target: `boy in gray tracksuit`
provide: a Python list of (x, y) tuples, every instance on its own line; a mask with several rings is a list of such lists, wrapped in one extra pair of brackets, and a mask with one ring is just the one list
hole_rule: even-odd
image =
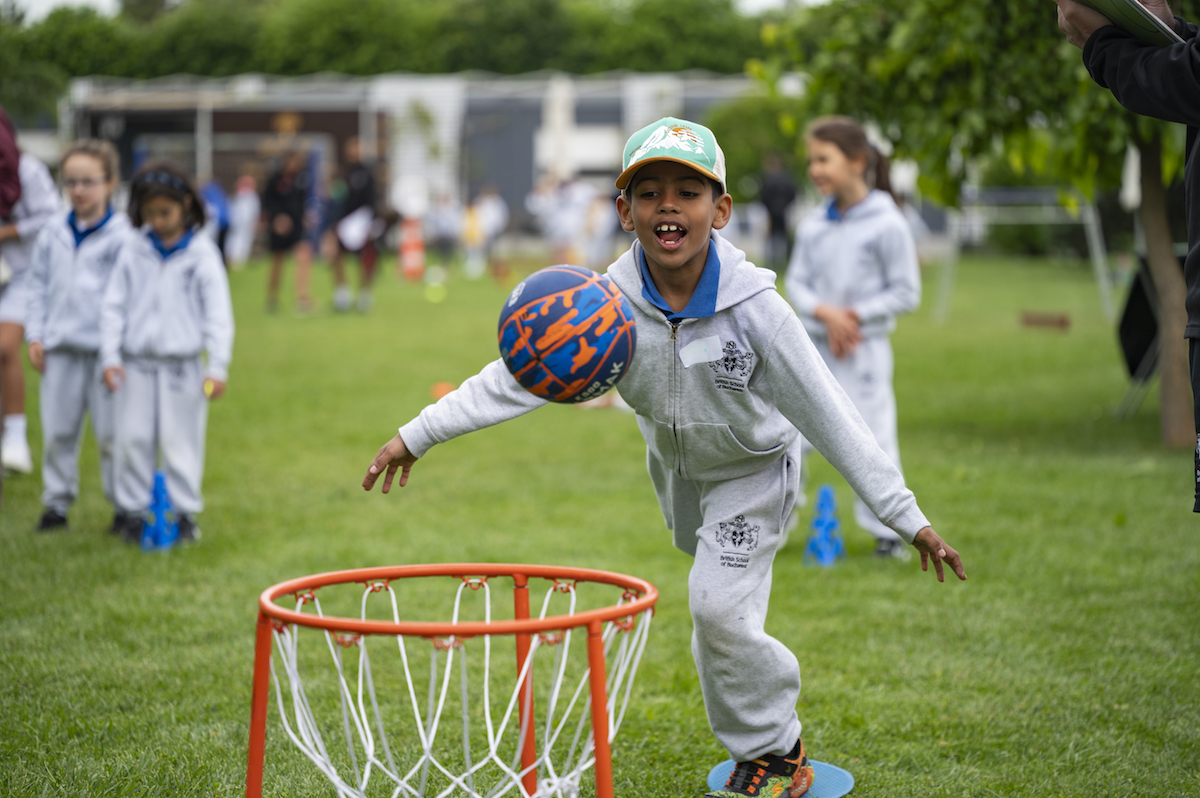
[[(800, 427), (878, 513), (934, 562), (941, 579), (943, 558), (965, 579), (959, 557), (931, 528), (902, 479), (823, 364), (793, 311), (775, 290), (773, 273), (754, 267), (716, 232), (730, 220), (731, 200), (725, 190), (724, 157), (707, 127), (668, 117), (636, 133), (626, 146), (618, 206), (623, 227), (639, 238), (607, 273), (633, 305), (638, 331), (637, 351), (620, 385), (622, 397), (633, 407), (648, 447), (648, 470), (676, 546), (695, 558), (688, 584), (694, 629), (692, 646), (712, 731), (738, 764), (717, 797), (803, 795), (812, 784), (795, 707), (801, 683), (796, 656), (764, 631), (773, 558), (798, 490), (799, 469), (787, 452)], [(414, 462), (436, 443), (529, 412), (545, 402), (522, 389), (498, 359), (403, 427), (377, 454), (362, 484), (368, 491), (383, 472), (385, 493), (399, 468), (402, 487)]]
[(39, 347), (42, 373), (40, 399), (44, 443), (42, 502), (46, 512), (38, 529), (50, 530), (60, 518), (65, 527), (66, 513), (78, 494), (78, 462), (85, 411), (90, 417), (99, 452), (102, 490), (110, 503), (116, 506), (112, 479), (113, 433), (112, 393), (104, 386), (99, 365), (101, 300), (122, 245), (131, 228), (124, 213), (110, 209), (106, 217), (93, 227), (81, 231), (76, 225), (73, 212), (60, 214), (39, 233), (28, 277), (25, 336), (31, 347), (31, 361)]
[[(219, 250), (208, 237), (192, 234), (204, 221), (201, 199), (189, 181), (168, 163), (159, 163), (134, 178), (130, 214), (134, 224), (142, 220), (138, 202), (176, 201), (184, 211), (182, 232), (167, 245), (156, 228), (153, 216), (145, 228), (130, 235), (106, 290), (101, 319), (101, 360), (106, 379), (115, 390), (116, 443), (114, 467), (115, 495), (119, 511), (141, 515), (150, 502), (157, 453), (161, 452), (168, 492), (178, 517), (180, 538), (185, 541), (199, 538), (194, 516), (204, 508), (201, 494), (208, 401), (223, 394), (232, 352), (234, 325), (228, 281)], [(140, 522), (123, 531), (131, 543), (140, 537)]]

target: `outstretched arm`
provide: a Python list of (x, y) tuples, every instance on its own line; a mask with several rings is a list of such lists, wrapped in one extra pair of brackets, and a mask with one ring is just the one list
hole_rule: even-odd
[(927, 526), (919, 531), (914, 539), (913, 544), (921, 553), (922, 571), (928, 571), (928, 563), (932, 558), (939, 583), (944, 581), (943, 560), (948, 564), (960, 580), (966, 581), (967, 577), (959, 554), (942, 539), (931, 527)]
[(398, 487), (404, 487), (407, 483), (412, 466), (418, 459), (408, 449), (399, 433), (382, 446), (369, 467), (362, 483), (364, 490), (369, 491), (373, 488), (380, 475), (385, 474), (381, 492), (388, 494), (397, 471), (401, 470)]

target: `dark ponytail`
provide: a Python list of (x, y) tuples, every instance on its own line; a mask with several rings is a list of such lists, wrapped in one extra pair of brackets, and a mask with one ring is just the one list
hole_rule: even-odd
[(890, 167), (888, 158), (874, 146), (870, 142), (862, 125), (854, 119), (844, 116), (825, 116), (814, 120), (807, 129), (807, 136), (834, 145), (849, 159), (864, 158), (867, 165), (864, 177), (868, 187), (886, 192), (895, 200), (890, 181)]
[(141, 227), (144, 223), (141, 211), (145, 202), (154, 197), (166, 197), (184, 206), (184, 224), (189, 229), (205, 225), (206, 217), (203, 202), (195, 187), (182, 168), (170, 159), (152, 159), (140, 168), (134, 176), (131, 185), (128, 215), (134, 227)]

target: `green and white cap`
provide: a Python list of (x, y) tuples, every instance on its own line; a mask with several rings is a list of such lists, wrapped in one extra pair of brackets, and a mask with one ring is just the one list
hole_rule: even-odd
[(724, 191), (726, 184), (726, 170), (725, 157), (711, 130), (700, 124), (671, 117), (665, 117), (645, 127), (633, 134), (625, 145), (623, 157), (623, 170), (616, 181), (616, 188), (624, 190), (634, 175), (645, 164), (660, 161), (674, 161), (688, 166), (719, 183)]

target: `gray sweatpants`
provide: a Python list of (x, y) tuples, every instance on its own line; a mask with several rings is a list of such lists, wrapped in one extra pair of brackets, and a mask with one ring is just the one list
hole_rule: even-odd
[[(837, 381), (846, 392), (874, 436), (879, 445), (897, 467), (901, 468), (897, 424), (897, 406), (893, 387), (894, 357), (889, 340), (885, 335), (865, 338), (850, 356), (840, 359), (834, 356), (827, 341), (823, 339), (814, 340), (814, 344)], [(900, 536), (876, 517), (859, 496), (855, 496), (854, 517), (857, 525), (878, 539), (901, 540)], [(802, 438), (802, 446), (805, 457), (812, 447)]]
[(144, 512), (150, 503), (157, 456), (160, 452), (170, 498), (176, 512), (194, 514), (203, 510), (201, 486), (203, 472), (208, 401), (203, 392), (204, 373), (200, 358), (186, 359), (127, 359), (124, 364), (126, 380), (115, 396), (115, 449), (114, 462), (115, 496), (118, 509), (127, 512)]
[(82, 443), (85, 411), (90, 417), (99, 452), (102, 491), (109, 502), (115, 504), (113, 485), (113, 396), (104, 385), (98, 354), (64, 348), (45, 352), (45, 367), (40, 386), (40, 409), (43, 431), (43, 506), (65, 515), (78, 495), (79, 481), (78, 461)]
[(771, 585), (773, 560), (781, 540), (781, 531), (799, 492), (799, 466), (791, 456), (786, 455), (764, 470), (741, 478), (719, 482), (699, 482), (680, 478), (650, 455), (647, 464), (667, 525), (673, 531), (675, 547), (695, 557), (689, 578), (689, 604), (693, 622), (692, 649), (701, 684), (708, 719), (714, 735), (736, 761), (747, 761), (765, 753), (788, 754), (800, 735), (801, 727), (795, 708), (801, 687), (797, 657), (764, 630)]

